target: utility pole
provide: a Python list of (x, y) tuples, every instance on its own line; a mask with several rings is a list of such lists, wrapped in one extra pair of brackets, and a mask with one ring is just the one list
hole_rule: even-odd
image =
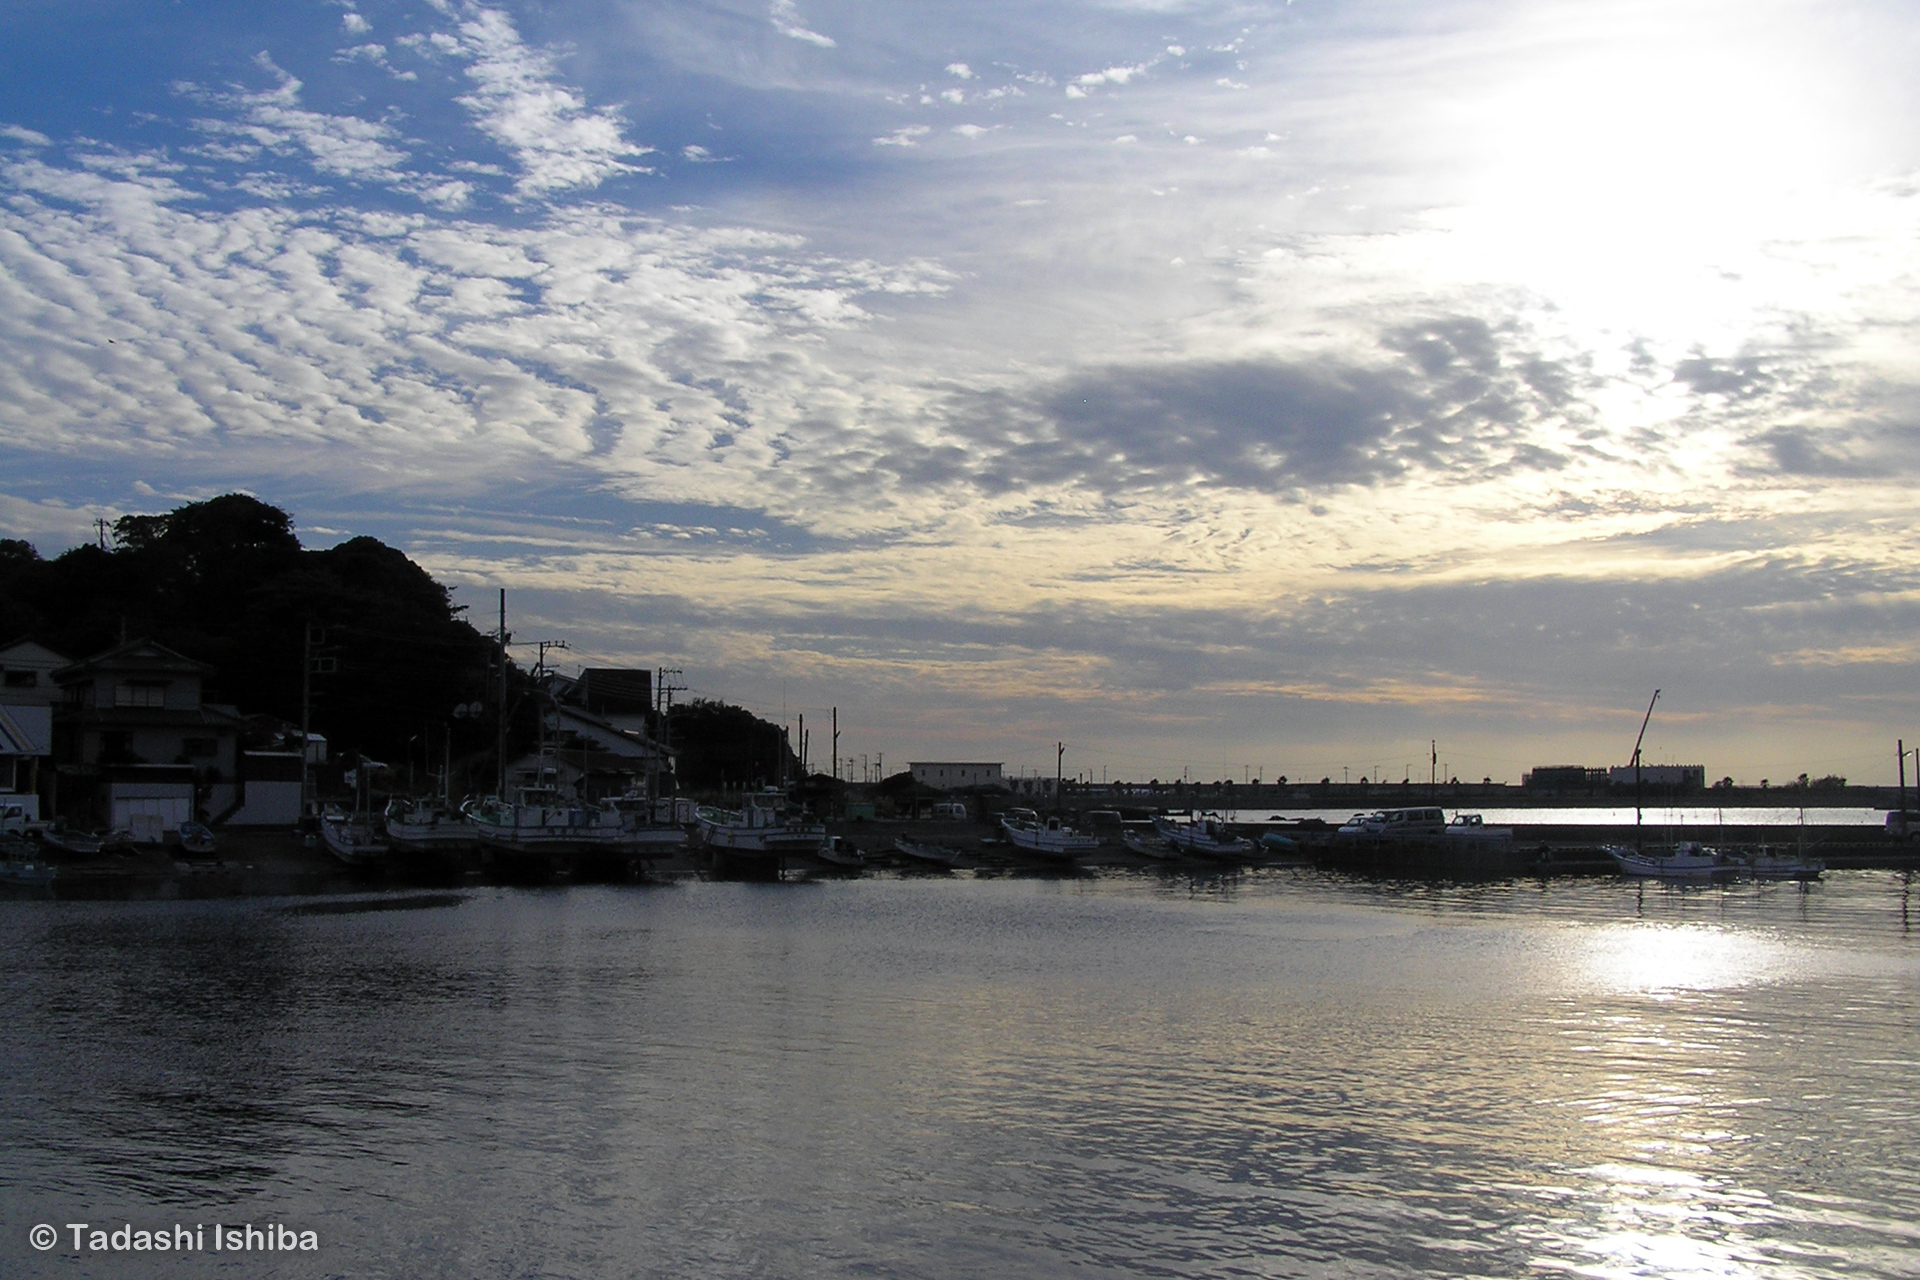
[(840, 781), (838, 751), (838, 739), (840, 735), (837, 725), (837, 705), (831, 709), (831, 753), (832, 775), (836, 782)]
[(804, 721), (804, 712), (799, 712), (798, 717), (798, 752), (801, 782), (805, 781), (809, 775), (807, 768), (807, 736)]
[(503, 802), (506, 798), (506, 744), (508, 709), (507, 705), (508, 687), (507, 671), (509, 638), (506, 628), (506, 593), (503, 586), (499, 591), (498, 622), (497, 638), (500, 664), (498, 693), (499, 699), (497, 722), (497, 795)]
[(107, 550), (107, 521), (103, 518), (96, 518), (95, 524), (97, 528), (98, 544), (99, 549), (103, 551)]
[(684, 675), (681, 669), (658, 668), (656, 694), (662, 749), (671, 755), (671, 737), (670, 720), (672, 708), (672, 694), (676, 691), (684, 691), (686, 685), (675, 683)]
[(1063, 802), (1063, 773), (1064, 743), (1060, 741), (1057, 745), (1056, 771), (1055, 807), (1060, 808)]

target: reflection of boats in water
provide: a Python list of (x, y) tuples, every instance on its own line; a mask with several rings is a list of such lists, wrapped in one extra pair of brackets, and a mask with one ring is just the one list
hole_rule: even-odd
[(1242, 860), (1257, 852), (1253, 840), (1236, 835), (1217, 815), (1206, 815), (1181, 822), (1168, 815), (1156, 815), (1153, 820), (1155, 831), (1179, 852), (1216, 860)]
[(1100, 841), (1097, 836), (1076, 831), (1056, 816), (1042, 820), (1030, 810), (1014, 809), (1001, 814), (1000, 824), (1004, 837), (1015, 847), (1055, 860), (1069, 861), (1082, 854), (1093, 852), (1099, 848)]

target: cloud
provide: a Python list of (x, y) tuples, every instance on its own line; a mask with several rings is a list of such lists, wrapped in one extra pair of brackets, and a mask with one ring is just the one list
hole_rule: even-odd
[(773, 0), (769, 10), (771, 23), (779, 33), (793, 39), (825, 48), (834, 48), (837, 44), (832, 38), (807, 28), (803, 23), (794, 0)]
[(961, 62), (955, 62), (947, 65), (946, 69), (947, 73), (957, 78), (965, 80), (974, 78), (974, 74), (968, 64)]
[(589, 108), (581, 94), (560, 84), (551, 55), (525, 45), (504, 11), (478, 8), (459, 26), (457, 39), (448, 51), (469, 61), (466, 74), (476, 89), (456, 100), (474, 114), (479, 127), (513, 156), (519, 169), (514, 190), (523, 197), (540, 197), (564, 190), (596, 187), (615, 175), (652, 172), (630, 160), (653, 150), (626, 140), (618, 111)]
[(0, 127), (0, 138), (6, 138), (27, 145), (37, 147), (46, 147), (51, 145), (51, 140), (45, 135), (33, 130), (16, 125), (8, 124)]
[(918, 139), (931, 132), (930, 126), (913, 125), (899, 128), (889, 135), (872, 139), (874, 145), (888, 146), (911, 147), (918, 145)]
[(305, 109), (299, 104), (302, 83), (276, 66), (264, 53), (255, 62), (280, 81), (276, 88), (259, 92), (202, 95), (204, 99), (232, 111), (237, 119), (214, 117), (196, 119), (195, 126), (209, 136), (224, 139), (233, 149), (227, 155), (242, 160), (263, 150), (283, 154), (298, 150), (304, 152), (315, 169), (326, 175), (392, 185), (403, 180), (407, 153), (395, 145), (401, 138), (390, 126), (352, 116), (334, 115)]

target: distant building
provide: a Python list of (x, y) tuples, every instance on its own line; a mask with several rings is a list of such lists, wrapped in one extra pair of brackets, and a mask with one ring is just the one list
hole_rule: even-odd
[[(1703, 790), (1705, 786), (1705, 770), (1703, 765), (1643, 764), (1639, 766), (1640, 785), (1644, 788), (1677, 791)], [(1635, 768), (1631, 765), (1611, 767), (1608, 771), (1608, 783), (1615, 788), (1632, 788), (1635, 784)]]
[(644, 733), (649, 730), (653, 711), (653, 673), (646, 669), (604, 668), (586, 668), (560, 695), (562, 700), (623, 731)]
[(1522, 786), (1525, 790), (1550, 794), (1582, 793), (1606, 786), (1606, 771), (1581, 765), (1559, 765), (1555, 766), (1537, 766), (1522, 776)]
[(1003, 764), (999, 762), (910, 762), (909, 769), (914, 783), (941, 790), (948, 790), (973, 787), (1004, 787)]
[(37, 820), (41, 812), (41, 791), (50, 781), (50, 775), (43, 776), (43, 766), (52, 753), (52, 705), (60, 696), (51, 676), (54, 671), (69, 664), (70, 659), (29, 639), (20, 639), (0, 649), (0, 803), (19, 807), (27, 820)]
[(213, 668), (141, 638), (53, 672), (62, 697), (53, 714), (57, 802), (61, 815), (134, 831), (136, 840), (158, 841), (186, 820), (221, 821), (244, 806), (239, 741), (248, 724), (235, 708), (203, 701), (203, 684)]

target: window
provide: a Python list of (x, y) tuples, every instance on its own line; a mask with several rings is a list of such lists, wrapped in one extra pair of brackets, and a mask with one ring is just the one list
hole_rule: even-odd
[(142, 707), (157, 708), (165, 706), (167, 685), (163, 682), (139, 681), (131, 681), (118, 684), (115, 690), (115, 707)]
[(9, 669), (4, 672), (4, 687), (11, 688), (37, 688), (37, 672), (29, 669)]

